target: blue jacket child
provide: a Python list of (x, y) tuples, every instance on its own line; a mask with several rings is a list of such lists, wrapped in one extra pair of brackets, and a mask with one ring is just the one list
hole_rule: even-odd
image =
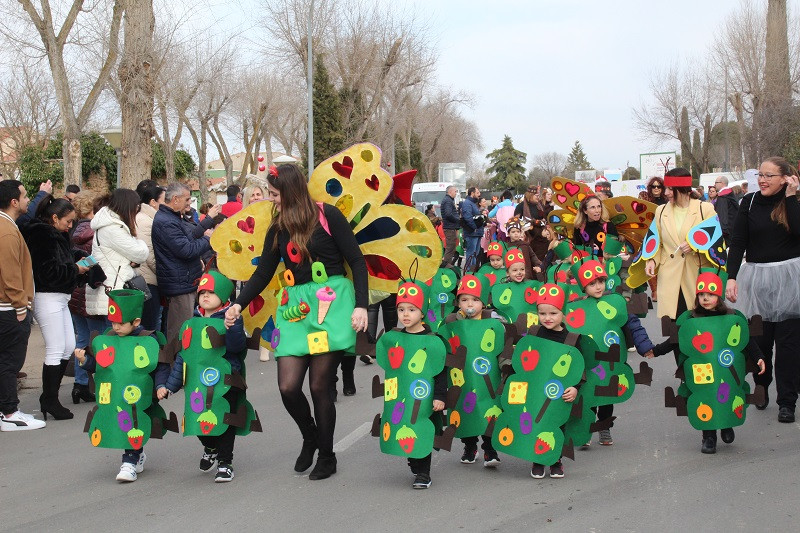
[[(225, 314), (230, 305), (230, 298), (234, 288), (233, 283), (217, 271), (209, 271), (200, 278), (198, 285), (198, 306), (195, 312), (195, 317), (200, 317), (224, 320)], [(233, 480), (232, 458), (237, 427), (229, 424), (222, 435), (197, 435), (204, 447), (199, 469), (204, 472), (211, 470), (218, 461), (218, 466), (215, 482), (227, 482)], [(240, 317), (225, 333), (225, 352), (223, 357), (230, 363), (231, 374), (240, 374), (242, 370), (242, 362), (247, 350), (247, 339), (244, 331), (242, 318)], [(175, 393), (183, 387), (184, 375), (184, 359), (179, 353), (170, 373), (165, 380), (156, 383), (157, 396), (160, 400), (168, 396), (168, 392)], [(231, 407), (239, 405), (244, 391), (232, 385), (224, 397)]]

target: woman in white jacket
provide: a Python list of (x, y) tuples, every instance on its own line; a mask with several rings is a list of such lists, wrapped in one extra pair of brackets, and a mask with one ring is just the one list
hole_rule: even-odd
[(86, 309), (88, 314), (108, 316), (108, 298), (104, 289), (114, 290), (123, 288), (124, 283), (136, 276), (138, 265), (145, 262), (148, 258), (149, 250), (145, 242), (136, 238), (136, 229), (135, 218), (140, 208), (140, 200), (137, 192), (127, 189), (117, 189), (111, 196), (108, 206), (100, 209), (92, 219), (91, 226), (95, 233), (92, 245), (92, 255), (101, 267), (106, 277), (102, 285), (95, 289), (86, 286)]
[(142, 327), (149, 331), (160, 331), (161, 327), (162, 308), (157, 284), (156, 271), (156, 263), (151, 238), (153, 219), (160, 204), (164, 201), (165, 189), (155, 184), (151, 184), (140, 189), (139, 194), (141, 203), (140, 210), (135, 216), (137, 237), (146, 243), (149, 249), (147, 260), (141, 264), (139, 271), (144, 278), (152, 295), (150, 299), (145, 302), (142, 317)]

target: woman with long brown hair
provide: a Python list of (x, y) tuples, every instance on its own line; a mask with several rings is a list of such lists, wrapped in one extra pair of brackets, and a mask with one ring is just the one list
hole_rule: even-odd
[(572, 241), (579, 246), (587, 246), (592, 248), (594, 255), (602, 256), (602, 251), (607, 235), (618, 235), (615, 225), (609, 220), (610, 216), (607, 209), (597, 196), (592, 195), (584, 198), (580, 204), (575, 218)]
[(108, 297), (105, 289), (113, 290), (121, 289), (126, 282), (138, 275), (137, 266), (148, 259), (149, 249), (146, 243), (136, 238), (136, 216), (140, 209), (140, 197), (135, 191), (128, 189), (117, 189), (110, 196), (109, 203), (95, 214), (90, 224), (95, 233), (92, 243), (92, 255), (101, 267), (106, 278), (102, 285), (96, 288), (86, 286), (86, 310), (88, 314), (108, 316)]
[[(286, 268), (284, 276), (288, 286), (281, 291), (273, 342), (278, 368), (278, 383), (283, 404), (298, 426), (303, 436), (303, 445), (294, 470), (302, 473), (312, 465), (315, 451), (320, 450), (317, 462), (308, 479), (326, 479), (336, 472), (337, 463), (333, 448), (336, 412), (332, 394), (332, 384), (340, 359), (355, 344), (355, 332), (367, 330), (368, 281), (366, 263), (348, 221), (335, 206), (315, 202), (309, 195), (306, 178), (295, 165), (282, 165), (278, 168), (272, 167), (267, 178), (268, 199), (273, 202), (273, 219), (266, 235), (263, 251), (256, 270), (235, 302), (226, 313), (226, 325), (230, 326), (240, 316), (241, 310), (267, 286), (282, 259)], [(309, 372), (309, 386), (314, 407), (314, 418), (302, 388), (306, 373)], [(353, 271), (354, 286), (345, 276), (344, 259)]]
[(663, 205), (667, 203), (668, 199), (665, 195), (665, 188), (664, 181), (662, 178), (654, 177), (648, 181), (645, 192), (644, 190), (639, 194), (639, 198), (646, 200), (657, 205)]
[[(755, 382), (767, 388), (772, 380), (772, 353), (775, 346), (775, 359), (774, 363), (779, 422), (790, 423), (795, 421), (795, 410), (800, 383), (800, 283), (800, 206), (797, 195), (800, 182), (796, 171), (782, 157), (769, 157), (760, 165), (758, 176), (759, 190), (744, 197), (740, 205), (731, 235), (726, 295), (748, 317), (758, 314), (763, 318), (763, 335), (757, 339), (767, 365), (766, 373), (755, 377)], [(768, 397), (756, 408), (763, 409), (768, 406)], [(748, 261), (741, 263), (745, 253)]]

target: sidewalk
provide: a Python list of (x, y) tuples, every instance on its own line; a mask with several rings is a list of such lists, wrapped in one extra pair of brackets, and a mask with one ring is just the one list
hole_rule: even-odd
[[(31, 327), (31, 332), (29, 340), (26, 358), (22, 371), (28, 373), (27, 377), (18, 381), (18, 388), (23, 389), (41, 389), (42, 383), (41, 377), (42, 371), (42, 365), (44, 360), (45, 346), (42, 334), (39, 325), (34, 323)], [(72, 378), (65, 377), (64, 382), (71, 384)]]

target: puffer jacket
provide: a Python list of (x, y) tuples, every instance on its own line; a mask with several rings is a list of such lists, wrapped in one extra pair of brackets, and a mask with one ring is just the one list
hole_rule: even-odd
[(161, 204), (154, 218), (152, 229), (152, 241), (156, 262), (156, 269), (160, 294), (167, 296), (177, 296), (195, 291), (197, 280), (202, 276), (202, 269), (201, 256), (211, 248), (209, 237), (194, 238), (192, 234), (192, 228), (184, 222), (180, 214), (174, 211), (167, 205)]
[(70, 294), (73, 290), (84, 278), (79, 272), (76, 263), (76, 256), (72, 252), (66, 232), (59, 231), (52, 225), (37, 219), (36, 218), (21, 230), (29, 249), (33, 268), (33, 276), (36, 293), (63, 293)]
[(484, 231), (483, 227), (478, 228), (474, 221), (474, 217), (481, 214), (480, 210), (475, 199), (469, 197), (461, 203), (461, 218), (466, 225), (463, 230), (463, 235), (466, 237), (478, 237), (482, 236)]
[(139, 271), (149, 285), (157, 285), (156, 264), (151, 235), (152, 231), (153, 220), (158, 210), (149, 205), (142, 203), (140, 211), (136, 216), (137, 237), (146, 243), (149, 251), (147, 260), (140, 266)]
[[(92, 243), (94, 232), (91, 228), (90, 223), (90, 219), (80, 219), (74, 227), (71, 239), (73, 249), (78, 250), (87, 255), (91, 254)], [(85, 302), (85, 283), (80, 283), (73, 291), (68, 306), (71, 312), (83, 316), (87, 316)]]
[(112, 290), (121, 289), (125, 282), (135, 277), (138, 273), (131, 263), (141, 264), (145, 262), (148, 256), (148, 248), (146, 243), (131, 235), (130, 231), (118, 215), (107, 207), (103, 207), (95, 215), (91, 222), (91, 227), (95, 233), (92, 243), (92, 254), (104, 272), (106, 279), (102, 285), (95, 289), (90, 287), (86, 287), (86, 312), (90, 315), (107, 315), (108, 299), (104, 289), (108, 287)]

